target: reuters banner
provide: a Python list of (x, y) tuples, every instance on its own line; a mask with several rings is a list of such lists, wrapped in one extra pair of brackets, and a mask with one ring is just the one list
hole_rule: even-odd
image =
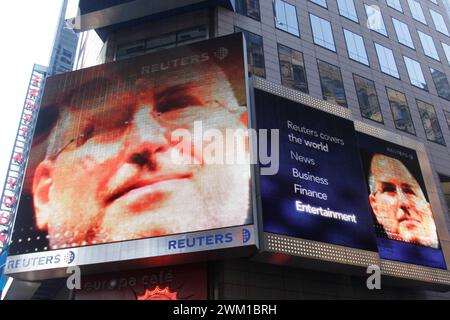
[(51, 77), (47, 80), (20, 202), (11, 250), (11, 262), (7, 267), (8, 272), (19, 272), (26, 262), (30, 269), (60, 266), (69, 253), (67, 261), (84, 264), (80, 247), (91, 255), (89, 263), (102, 262), (102, 258), (95, 258), (94, 245), (119, 243), (131, 240), (155, 239), (128, 250), (134, 245), (128, 242), (119, 249), (127, 253), (113, 251), (105, 258), (109, 261), (254, 244), (251, 203), (249, 151), (246, 133), (248, 127), (247, 116), (246, 73), (242, 34), (228, 36)]

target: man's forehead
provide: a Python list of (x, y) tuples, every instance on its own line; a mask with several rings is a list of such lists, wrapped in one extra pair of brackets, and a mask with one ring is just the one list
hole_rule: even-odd
[(182, 92), (186, 92), (206, 94), (216, 92), (217, 87), (213, 86), (201, 78), (188, 78), (170, 82), (159, 82), (153, 79), (140, 79), (132, 84), (118, 84), (105, 89), (103, 92), (96, 95), (87, 95), (82, 93), (73, 95), (66, 105), (73, 111), (77, 110), (82, 111), (132, 106), (142, 97), (141, 93), (145, 93), (145, 99), (155, 99), (172, 94), (178, 94)]
[(419, 186), (416, 180), (405, 166), (399, 160), (384, 156), (375, 156), (372, 161), (371, 170), (372, 174), (378, 181), (383, 182), (390, 182), (398, 184), (408, 184), (412, 186)]

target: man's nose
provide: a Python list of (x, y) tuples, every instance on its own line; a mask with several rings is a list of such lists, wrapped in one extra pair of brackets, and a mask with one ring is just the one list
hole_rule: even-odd
[(133, 116), (127, 141), (125, 145), (127, 162), (143, 166), (148, 164), (150, 168), (154, 169), (156, 165), (155, 155), (168, 149), (169, 141), (167, 134), (167, 128), (161, 125), (156, 115), (151, 113), (151, 108), (141, 106)]
[(410, 200), (403, 192), (400, 188), (397, 188), (397, 192), (398, 198), (399, 206), (402, 210), (403, 211), (408, 214), (410, 213), (410, 207), (411, 205)]

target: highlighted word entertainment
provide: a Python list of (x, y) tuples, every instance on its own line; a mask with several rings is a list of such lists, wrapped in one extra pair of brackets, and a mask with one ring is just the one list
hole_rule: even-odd
[(321, 207), (316, 207), (309, 205), (304, 204), (300, 201), (296, 200), (296, 210), (300, 212), (304, 212), (315, 215), (320, 215), (323, 217), (331, 218), (336, 220), (340, 220), (357, 224), (356, 216), (353, 214), (345, 214), (343, 213), (330, 210), (329, 208), (325, 209)]

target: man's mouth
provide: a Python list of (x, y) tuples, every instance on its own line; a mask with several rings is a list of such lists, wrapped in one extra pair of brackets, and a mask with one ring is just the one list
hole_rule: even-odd
[(399, 220), (399, 224), (410, 226), (419, 226), (421, 223), (421, 221), (414, 219), (410, 217), (406, 218), (403, 218)]
[(124, 184), (112, 191), (111, 195), (105, 201), (106, 205), (108, 205), (120, 198), (135, 190), (142, 189), (157, 185), (157, 184), (174, 180), (190, 179), (192, 176), (191, 172), (187, 174), (171, 174), (154, 177), (150, 179), (138, 180), (139, 181), (134, 180)]

